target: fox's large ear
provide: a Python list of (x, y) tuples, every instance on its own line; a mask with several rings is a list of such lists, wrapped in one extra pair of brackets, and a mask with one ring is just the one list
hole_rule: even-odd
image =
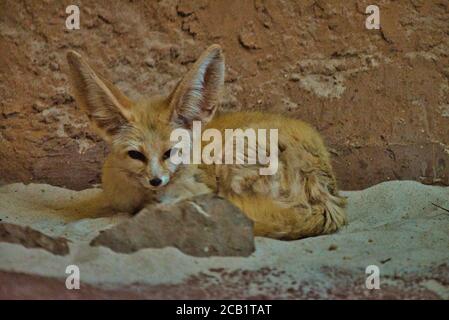
[(107, 142), (111, 142), (114, 136), (124, 124), (132, 120), (132, 116), (130, 110), (132, 105), (131, 101), (116, 88), (113, 84), (97, 74), (91, 66), (76, 52), (70, 51), (67, 55), (68, 63), (70, 67), (70, 76), (76, 100), (79, 105), (87, 114), (91, 122), (100, 134)]
[(206, 123), (211, 120), (216, 110), (224, 84), (224, 58), (220, 45), (212, 45), (203, 53), (193, 66), (191, 70), (185, 75), (174, 91), (171, 96), (170, 104), (173, 111), (172, 112), (171, 120), (174, 125), (189, 128), (192, 126), (192, 121), (199, 121)]

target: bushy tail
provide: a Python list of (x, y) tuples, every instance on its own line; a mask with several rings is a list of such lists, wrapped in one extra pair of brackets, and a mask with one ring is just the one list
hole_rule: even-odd
[(303, 207), (304, 206), (284, 207), (280, 204), (267, 197), (250, 196), (246, 197), (236, 196), (227, 197), (227, 199), (242, 210), (254, 223), (254, 232), (255, 236), (259, 236), (285, 240), (293, 240), (302, 238), (330, 233), (335, 231), (346, 222), (343, 208), (330, 203), (327, 212), (323, 206)]
[(322, 183), (315, 177), (309, 178), (303, 180), (304, 184), (300, 189), (301, 195), (297, 197), (296, 201), (284, 203), (268, 197), (254, 195), (246, 196), (229, 195), (226, 198), (238, 207), (250, 218), (254, 221), (254, 232), (256, 236), (263, 236), (278, 239), (291, 240), (331, 233), (335, 232), (347, 223), (347, 217), (345, 211), (346, 199), (338, 195), (338, 193), (335, 189), (329, 190), (327, 186)]
[(320, 210), (324, 216), (324, 223), (322, 233), (325, 234), (333, 233), (348, 223), (347, 217), (345, 210), (346, 204), (346, 199), (340, 196), (334, 196), (329, 194), (328, 199), (324, 202), (323, 206), (318, 207), (317, 210)]

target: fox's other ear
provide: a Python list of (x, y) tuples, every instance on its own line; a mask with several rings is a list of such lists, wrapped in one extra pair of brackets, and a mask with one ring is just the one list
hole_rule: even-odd
[(70, 76), (76, 100), (79, 105), (87, 114), (91, 122), (100, 134), (107, 142), (111, 142), (114, 136), (123, 125), (133, 119), (130, 110), (132, 105), (131, 101), (116, 88), (113, 84), (96, 73), (92, 67), (83, 59), (81, 55), (73, 51), (67, 52), (67, 58), (70, 69)]
[(224, 84), (224, 58), (220, 45), (212, 45), (203, 53), (193, 66), (191, 70), (185, 75), (174, 91), (171, 96), (170, 104), (173, 111), (172, 112), (171, 120), (174, 125), (189, 128), (192, 126), (192, 121), (199, 121), (206, 123), (211, 120), (217, 108), (220, 97)]

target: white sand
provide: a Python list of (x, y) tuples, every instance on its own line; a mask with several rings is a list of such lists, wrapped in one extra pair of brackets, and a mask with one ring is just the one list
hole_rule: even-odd
[[(435, 207), (432, 202), (449, 209), (449, 188), (430, 186), (408, 181), (397, 181), (383, 183), (362, 191), (344, 192), (349, 198), (348, 212), (350, 224), (336, 234), (289, 242), (260, 238), (256, 238), (256, 252), (248, 258), (196, 258), (185, 255), (174, 248), (142, 250), (133, 254), (117, 254), (106, 248), (89, 247), (88, 241), (98, 234), (99, 230), (110, 227), (125, 217), (107, 217), (69, 221), (66, 213), (48, 208), (71, 197), (78, 199), (86, 197), (99, 190), (88, 190), (77, 192), (51, 186), (34, 184), (29, 185), (15, 184), (0, 187), (0, 219), (6, 222), (28, 225), (51, 236), (64, 236), (71, 240), (69, 255), (64, 257), (54, 255), (41, 249), (28, 249), (16, 244), (0, 243), (0, 270), (38, 274), (54, 277), (65, 277), (65, 267), (70, 264), (79, 265), (81, 272), (81, 281), (90, 283), (129, 284), (137, 282), (151, 284), (168, 283), (179, 283), (188, 276), (203, 272), (207, 274), (210, 268), (217, 268), (255, 270), (265, 267), (285, 271), (285, 276), (275, 281), (308, 280), (322, 281), (325, 288), (327, 279), (319, 271), (324, 267), (335, 267), (363, 276), (368, 265), (374, 264), (380, 267), (381, 275), (389, 275), (424, 272), (430, 268), (449, 261), (449, 213)], [(431, 281), (425, 285), (443, 297), (449, 298), (448, 288)], [(329, 250), (330, 245), (336, 246), (336, 250)]]

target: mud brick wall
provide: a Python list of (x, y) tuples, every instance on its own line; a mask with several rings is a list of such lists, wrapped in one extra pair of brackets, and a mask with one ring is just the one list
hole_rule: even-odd
[[(141, 94), (168, 93), (204, 48), (213, 42), (223, 45), (227, 61), (226, 90), (222, 108), (228, 110), (267, 110), (306, 120), (314, 125), (324, 136), (334, 157), (334, 164), (342, 187), (346, 189), (360, 189), (389, 179), (411, 179), (434, 184), (449, 184), (449, 0), (297, 1), (242, 1), (238, 0), (190, 1), (163, 0), (159, 1), (24, 1), (2, 0), (0, 4), (0, 183), (16, 182), (42, 182), (79, 189), (99, 182), (101, 163), (107, 151), (105, 145), (88, 127), (86, 118), (77, 107), (69, 91), (65, 54), (68, 49), (74, 49), (82, 53), (120, 88), (133, 98)], [(81, 30), (67, 30), (65, 26), (65, 7), (77, 3), (81, 12)], [(365, 8), (370, 4), (379, 5), (381, 17), (381, 30), (366, 30), (365, 25)]]

